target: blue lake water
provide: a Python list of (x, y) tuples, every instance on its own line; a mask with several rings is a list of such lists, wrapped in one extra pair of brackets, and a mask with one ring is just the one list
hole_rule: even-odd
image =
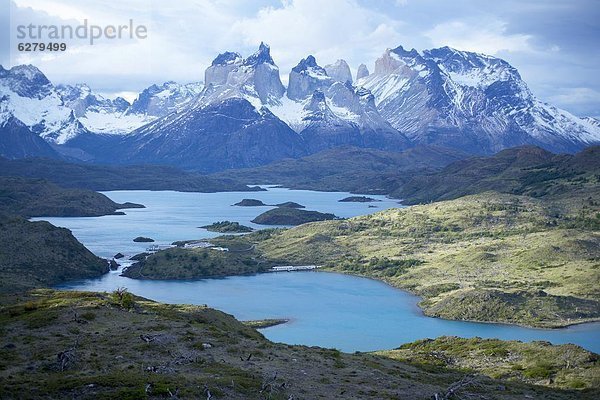
[[(531, 329), (508, 325), (451, 321), (425, 317), (417, 306), (417, 297), (374, 280), (327, 272), (305, 272), (275, 273), (193, 281), (140, 281), (121, 277), (118, 272), (112, 272), (100, 278), (71, 282), (60, 287), (66, 289), (111, 291), (118, 287), (126, 287), (135, 294), (166, 303), (206, 304), (231, 314), (240, 319), (289, 318), (289, 323), (262, 330), (265, 336), (276, 342), (334, 347), (348, 352), (390, 349), (414, 340), (449, 335), (529, 341), (534, 340), (546, 340), (556, 344), (575, 343), (596, 352), (600, 352), (600, 323), (584, 324), (556, 330)], [(399, 206), (396, 201), (379, 197), (378, 208), (370, 208), (364, 203), (338, 203), (349, 193), (327, 193), (273, 188), (266, 192), (250, 193), (217, 193), (211, 194), (134, 191), (106, 192), (108, 196), (119, 202), (131, 201), (145, 204), (148, 208), (126, 210), (127, 215), (92, 218), (43, 218), (56, 225), (70, 228), (77, 238), (98, 255), (108, 257), (119, 251), (130, 255), (144, 250), (147, 245), (131, 242), (132, 238), (140, 235), (155, 238), (159, 244), (167, 244), (175, 240), (211, 237), (215, 235), (197, 227), (226, 219), (257, 227), (249, 221), (269, 207), (231, 207), (232, 204), (244, 198), (256, 198), (270, 204), (293, 201), (306, 205), (307, 209), (330, 212), (342, 217), (365, 214), (386, 208)]]
[[(221, 234), (207, 231), (198, 227), (224, 220), (235, 221), (254, 228), (268, 228), (267, 226), (254, 224), (250, 221), (260, 214), (275, 207), (241, 207), (232, 205), (245, 198), (259, 199), (266, 204), (277, 204), (289, 201), (293, 201), (305, 206), (307, 210), (315, 210), (334, 214), (344, 218), (371, 213), (388, 208), (401, 206), (398, 201), (381, 196), (368, 196), (381, 201), (369, 203), (338, 202), (352, 194), (341, 192), (318, 192), (302, 190), (291, 190), (283, 188), (268, 188), (268, 191), (254, 192), (188, 193), (168, 191), (120, 191), (102, 192), (117, 203), (131, 202), (140, 203), (147, 207), (142, 209), (124, 209), (125, 215), (114, 215), (98, 217), (60, 218), (37, 218), (33, 220), (46, 220), (57, 226), (69, 228), (78, 240), (100, 257), (111, 257), (118, 252), (128, 255), (132, 255), (142, 252), (148, 247), (148, 243), (135, 243), (131, 240), (139, 235), (156, 239), (155, 245), (167, 245), (178, 240), (210, 238)], [(369, 208), (370, 204), (376, 208)]]

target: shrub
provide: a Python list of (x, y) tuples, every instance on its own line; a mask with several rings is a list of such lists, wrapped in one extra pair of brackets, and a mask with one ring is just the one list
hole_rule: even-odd
[(131, 309), (134, 305), (134, 299), (132, 293), (128, 292), (127, 288), (117, 288), (112, 294), (113, 301), (123, 308), (127, 309)]

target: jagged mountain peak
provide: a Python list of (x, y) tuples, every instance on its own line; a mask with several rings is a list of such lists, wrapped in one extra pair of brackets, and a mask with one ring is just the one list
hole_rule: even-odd
[(298, 63), (290, 72), (288, 84), (287, 97), (293, 100), (302, 100), (312, 95), (315, 90), (325, 91), (334, 81), (331, 77), (329, 77), (326, 70), (322, 67), (318, 65), (314, 56), (309, 55)]
[(201, 107), (233, 97), (245, 98), (259, 108), (264, 104), (275, 104), (279, 102), (285, 91), (279, 76), (279, 70), (270, 54), (269, 46), (261, 42), (258, 51), (245, 59), (241, 59), (238, 53), (229, 52), (219, 55), (214, 63), (205, 70), (205, 87), (197, 104)]
[(305, 58), (301, 59), (297, 65), (291, 69), (292, 71), (298, 73), (308, 72), (312, 72), (318, 75), (328, 76), (326, 70), (317, 64), (316, 59), (313, 55), (309, 55)]
[(0, 98), (4, 99), (3, 113), (8, 113), (24, 123), (30, 131), (54, 143), (63, 143), (72, 137), (86, 131), (73, 114), (73, 110), (66, 106), (59, 92), (39, 69), (30, 65), (13, 66), (10, 70), (0, 68)]
[(44, 74), (36, 67), (32, 65), (21, 65), (15, 66), (7, 70), (0, 65), (0, 79), (3, 85), (8, 87), (12, 92), (22, 97), (35, 98), (41, 98), (48, 95), (51, 89), (52, 84)]
[(389, 49), (389, 52), (394, 54), (402, 58), (411, 58), (416, 59), (421, 57), (421, 56), (417, 50), (413, 48), (411, 50), (407, 50), (401, 45), (400, 45), (393, 49)]
[(219, 54), (212, 62), (211, 66), (224, 65), (235, 64), (241, 62), (242, 58), (240, 54), (236, 52), (234, 52), (226, 51), (226, 52)]
[(0, 66), (0, 76), (6, 73), (11, 75), (20, 77), (29, 81), (39, 83), (39, 82), (50, 83), (46, 76), (36, 67), (30, 64), (24, 65), (15, 66), (7, 70)]
[(167, 81), (160, 85), (154, 84), (143, 90), (134, 101), (131, 106), (127, 111), (127, 115), (147, 115), (155, 118), (163, 116), (180, 108), (192, 102), (199, 94), (204, 86), (200, 83), (179, 84), (173, 81)]
[(244, 60), (243, 64), (249, 66), (255, 66), (261, 64), (270, 64), (274, 66), (276, 65), (270, 53), (270, 46), (262, 42), (261, 41), (258, 51), (248, 57)]

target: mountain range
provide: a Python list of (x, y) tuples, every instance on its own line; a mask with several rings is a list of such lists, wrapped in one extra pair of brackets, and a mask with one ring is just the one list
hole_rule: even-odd
[(390, 151), (402, 151), (418, 145), (432, 145), (455, 149), (473, 154), (491, 154), (506, 148), (530, 144), (555, 152), (572, 153), (600, 142), (600, 122), (592, 117), (581, 118), (542, 102), (533, 95), (515, 68), (502, 59), (446, 47), (420, 52), (399, 47), (387, 50), (376, 60), (372, 74), (362, 63), (354, 80), (349, 65), (343, 60), (321, 67), (312, 54), (302, 58), (290, 72), (287, 87), (282, 84), (279, 70), (266, 44), (261, 43), (257, 51), (246, 58), (236, 52), (228, 51), (218, 55), (206, 70), (203, 83), (180, 84), (173, 82), (150, 86), (141, 92), (132, 104), (123, 98), (109, 99), (93, 91), (86, 85), (53, 85), (40, 70), (33, 66), (16, 66), (8, 70), (0, 68), (0, 155), (7, 158), (34, 156), (77, 159), (112, 164), (164, 164), (206, 172), (259, 166), (287, 158), (297, 158), (340, 146), (351, 146)]

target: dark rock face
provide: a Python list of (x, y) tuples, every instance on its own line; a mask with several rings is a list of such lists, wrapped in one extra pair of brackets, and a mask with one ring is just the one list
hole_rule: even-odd
[(334, 105), (348, 109), (353, 115), (354, 120), (350, 121), (337, 116), (329, 107), (326, 96), (321, 91), (315, 91), (305, 109), (307, 113), (304, 119), (306, 126), (301, 133), (309, 152), (314, 153), (330, 148), (346, 145), (392, 150), (399, 150), (407, 148), (410, 144), (406, 137), (389, 125), (386, 121), (382, 119), (375, 107), (372, 96), (368, 91), (361, 89), (356, 89), (349, 84), (343, 84), (336, 82), (329, 89), (331, 101)]
[(335, 115), (326, 102), (326, 98), (323, 92), (317, 90), (313, 92), (311, 99), (305, 108), (307, 115), (303, 118), (308, 124), (301, 134), (305, 141), (310, 152), (313, 153), (329, 148), (347, 144), (358, 146), (362, 144), (360, 131), (357, 125), (350, 122), (346, 121)]
[(109, 266), (110, 270), (117, 270), (120, 265), (114, 260), (116, 259), (112, 259), (108, 261)]
[(205, 86), (211, 86), (222, 85), (226, 84), (229, 73), (241, 65), (243, 59), (239, 53), (226, 51), (228, 52), (219, 54), (213, 61), (210, 67), (207, 68), (205, 72)]
[(295, 158), (305, 154), (304, 144), (301, 137), (265, 108), (257, 110), (246, 100), (239, 98), (231, 98), (219, 103), (202, 108), (192, 109), (184, 113), (171, 115), (136, 131), (121, 140), (119, 147), (124, 157), (123, 161), (129, 163), (144, 163), (169, 164), (185, 168), (208, 172), (225, 169), (263, 165), (282, 158)]
[(5, 158), (12, 159), (31, 157), (61, 158), (59, 154), (43, 139), (32, 131), (20, 121), (13, 117), (11, 117), (0, 125), (0, 156)]

